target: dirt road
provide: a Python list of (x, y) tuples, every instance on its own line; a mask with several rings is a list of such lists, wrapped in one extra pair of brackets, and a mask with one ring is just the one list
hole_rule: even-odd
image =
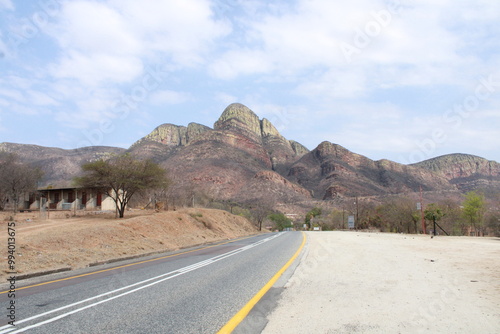
[(438, 237), (432, 239), (428, 236), (393, 234), (345, 232), (308, 232), (308, 246), (299, 266), (286, 286), (278, 306), (269, 317), (269, 323), (262, 333), (482, 333), (500, 333), (500, 238), (448, 237)]

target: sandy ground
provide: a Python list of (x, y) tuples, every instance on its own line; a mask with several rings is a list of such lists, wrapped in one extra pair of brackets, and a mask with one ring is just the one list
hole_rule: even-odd
[[(73, 269), (82, 268), (97, 262), (143, 254), (173, 250), (258, 233), (255, 227), (245, 218), (233, 215), (225, 211), (193, 208), (159, 213), (141, 210), (127, 212), (124, 219), (115, 219), (113, 214), (90, 214), (80, 211), (75, 218), (69, 212), (50, 212), (50, 219), (39, 219), (39, 213), (18, 213), (15, 217), (15, 269), (19, 275), (47, 270), (71, 267)], [(8, 271), (8, 224), (11, 218), (9, 213), (0, 214), (1, 232), (0, 236), (1, 262), (0, 280), (4, 280)]]
[(500, 333), (500, 238), (444, 237), (431, 238), (427, 236), (373, 233), (341, 232), (307, 232), (308, 243), (301, 261), (292, 277), (286, 285), (277, 308), (269, 315), (269, 323), (262, 333), (302, 333), (470, 333), (487, 334)]

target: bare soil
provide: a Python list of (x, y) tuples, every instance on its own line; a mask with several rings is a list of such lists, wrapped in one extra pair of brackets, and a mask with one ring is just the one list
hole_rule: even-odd
[(277, 307), (271, 312), (267, 326), (263, 332), (267, 334), (280, 333), (352, 333), (374, 334), (397, 333), (500, 333), (500, 238), (438, 236), (432, 239), (428, 236), (380, 233), (337, 232), (307, 232), (308, 243), (300, 263), (287, 284)]
[(50, 212), (50, 219), (40, 219), (39, 212), (19, 213), (12, 218), (10, 213), (0, 213), (0, 223), (2, 227), (0, 234), (0, 246), (3, 260), (1, 265), (0, 280), (5, 279), (8, 271), (8, 222), (15, 221), (15, 265), (18, 275), (68, 267), (74, 269), (86, 267), (90, 264), (118, 258), (163, 251), (167, 251), (259, 233), (253, 224), (243, 217), (233, 215), (225, 211), (193, 208), (159, 213), (144, 210), (128, 211), (124, 219), (116, 219), (114, 214), (79, 212), (74, 218), (71, 212)]

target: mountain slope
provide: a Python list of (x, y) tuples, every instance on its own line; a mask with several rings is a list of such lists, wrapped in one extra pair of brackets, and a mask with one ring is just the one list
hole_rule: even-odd
[(279, 199), (296, 200), (303, 200), (310, 197), (309, 191), (287, 180), (277, 173), (276, 169), (284, 170), (308, 151), (300, 144), (286, 140), (269, 121), (259, 119), (255, 113), (242, 104), (232, 104), (227, 107), (212, 128), (190, 124), (187, 128), (170, 125), (163, 125), (144, 138), (132, 145), (130, 152), (143, 156), (152, 157), (168, 170), (174, 182), (173, 187), (177, 193), (188, 190), (202, 193), (207, 197), (215, 199), (246, 201), (257, 201), (266, 194), (275, 194)]
[(313, 190), (316, 198), (323, 199), (332, 199), (338, 196), (371, 196), (400, 193), (411, 191), (417, 191), (421, 185), (424, 190), (449, 190), (455, 188), (446, 179), (427, 170), (400, 164), (387, 160), (374, 161), (364, 156), (356, 154), (339, 145), (328, 142), (323, 142), (316, 149), (305, 155), (289, 169), (288, 178), (309, 189)]
[(64, 187), (71, 187), (73, 178), (80, 174), (82, 164), (100, 159), (106, 159), (112, 155), (124, 153), (126, 150), (122, 148), (100, 146), (86, 147), (68, 150), (58, 148), (44, 147), (36, 145), (32, 145), (9, 143), (0, 143), (0, 151), (18, 154), (23, 161), (41, 169), (44, 174), (39, 187), (51, 186), (55, 188)]
[(450, 183), (456, 185), (461, 191), (468, 191), (478, 189), (500, 189), (500, 163), (482, 158), (477, 156), (465, 154), (451, 154), (437, 157), (411, 165), (415, 167), (428, 170), (447, 179)]
[(500, 164), (471, 155), (455, 154), (436, 158), (410, 165), (405, 165), (387, 160), (376, 161), (352, 152), (337, 144), (324, 142), (311, 151), (297, 142), (284, 138), (268, 119), (260, 119), (251, 109), (235, 102), (226, 108), (212, 128), (191, 122), (187, 127), (170, 124), (163, 124), (155, 128), (151, 133), (135, 142), (128, 150), (108, 147), (90, 147), (73, 150), (67, 150), (29, 145), (5, 143), (0, 144), (0, 151), (17, 152), (24, 161), (42, 168), (45, 173), (44, 186), (50, 184), (56, 187), (70, 186), (72, 178), (80, 173), (80, 166), (85, 162), (127, 152), (139, 158), (152, 159), (167, 169), (173, 182), (171, 192), (178, 197), (189, 197), (196, 193), (210, 199), (225, 200), (240, 202), (293, 203), (312, 200), (330, 200), (340, 197), (365, 196), (379, 196), (417, 191), (421, 188), (425, 191), (441, 192), (486, 189), (499, 192), (500, 186)]

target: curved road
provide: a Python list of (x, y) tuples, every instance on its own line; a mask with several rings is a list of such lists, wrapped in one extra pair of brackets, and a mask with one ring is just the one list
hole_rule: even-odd
[[(215, 333), (229, 321), (290, 259), (301, 245), (303, 238), (300, 232), (286, 232), (260, 235), (226, 242), (176, 254), (167, 254), (154, 259), (141, 261), (81, 275), (25, 287), (18, 286), (16, 293), (16, 326), (7, 325), (6, 314), (1, 319), (0, 334), (7, 333), (103, 333)], [(0, 294), (1, 305), (9, 306), (9, 300), (5, 291)]]

